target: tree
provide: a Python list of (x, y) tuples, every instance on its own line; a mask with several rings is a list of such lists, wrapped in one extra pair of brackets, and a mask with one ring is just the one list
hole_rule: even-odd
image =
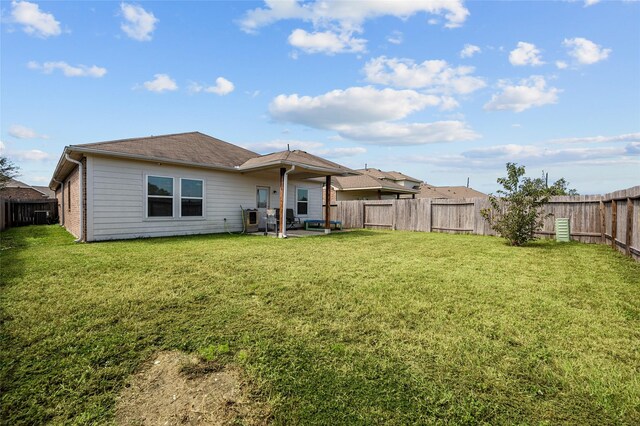
[(509, 245), (520, 246), (534, 239), (534, 233), (543, 227), (543, 221), (546, 216), (541, 209), (548, 201), (550, 196), (557, 195), (574, 195), (577, 191), (566, 188), (568, 184), (563, 177), (548, 188), (545, 175), (541, 178), (532, 179), (525, 177), (525, 167), (512, 163), (506, 163), (507, 176), (496, 180), (504, 188), (497, 191), (499, 196), (490, 195), (489, 200), (491, 207), (481, 211), (482, 216), (487, 220), (492, 228), (501, 236), (507, 239)]
[(542, 172), (542, 178), (544, 182), (548, 192), (550, 196), (567, 196), (578, 195), (577, 190), (568, 188), (569, 183), (563, 178), (561, 178), (555, 182), (550, 186), (548, 186), (548, 173)]
[(15, 177), (19, 174), (19, 167), (14, 164), (11, 160), (4, 156), (0, 156), (0, 189), (4, 188), (9, 180)]

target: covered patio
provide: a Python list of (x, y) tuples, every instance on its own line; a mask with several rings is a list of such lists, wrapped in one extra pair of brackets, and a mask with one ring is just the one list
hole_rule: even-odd
[[(323, 178), (324, 182), (325, 199), (329, 199), (330, 195), (331, 181), (331, 176), (345, 176), (358, 175), (357, 172), (335, 163), (300, 150), (286, 150), (250, 159), (237, 168), (240, 172), (251, 174), (256, 173), (272, 176), (277, 173), (279, 184), (279, 201), (278, 205), (280, 217), (278, 219), (277, 237), (284, 238), (291, 236), (319, 235), (317, 231), (298, 230), (287, 230), (286, 209), (288, 195), (287, 191), (289, 178), (300, 180)], [(330, 203), (325, 203), (323, 214), (324, 218), (312, 218), (316, 219), (324, 219), (324, 233), (330, 233), (332, 225), (330, 219)]]

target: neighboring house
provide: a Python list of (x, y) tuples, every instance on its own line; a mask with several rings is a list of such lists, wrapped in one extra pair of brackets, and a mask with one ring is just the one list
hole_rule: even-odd
[(370, 175), (364, 174), (355, 176), (334, 176), (331, 181), (331, 202), (333, 205), (337, 201), (360, 200), (369, 200), (396, 199), (402, 196), (411, 197), (415, 197), (418, 191), (390, 181), (376, 178)]
[(391, 182), (406, 188), (414, 189), (418, 189), (419, 185), (423, 183), (423, 181), (419, 179), (411, 177), (402, 173), (394, 171), (383, 171), (379, 169), (365, 167), (364, 169), (358, 169), (354, 171), (388, 182)]
[(41, 190), (40, 187), (35, 187), (14, 179), (9, 179), (3, 189), (0, 189), (0, 198), (6, 199), (23, 200), (45, 200), (51, 198), (51, 199), (55, 198), (51, 190), (47, 189), (47, 191)]
[[(198, 132), (192, 132), (68, 146), (64, 150), (49, 186), (55, 192), (62, 212), (61, 223), (81, 241), (88, 241), (242, 231), (243, 227), (241, 209), (260, 209), (262, 218), (268, 208), (281, 208), (281, 216), (290, 208), (301, 219), (324, 219), (326, 212), (322, 210), (323, 183), (308, 179), (321, 177), (328, 183), (334, 175), (353, 174), (353, 170), (302, 151), (286, 151), (262, 155)], [(286, 236), (286, 228), (281, 225), (279, 236)]]
[(385, 172), (381, 170), (373, 168), (366, 168), (354, 170), (359, 175), (353, 176), (335, 176), (331, 182), (331, 204), (334, 205), (338, 201), (361, 200), (374, 200), (408, 198), (415, 198), (419, 192), (417, 188), (420, 185), (421, 181), (398, 172)]
[(424, 183), (419, 187), (420, 193), (416, 196), (419, 198), (453, 199), (466, 198), (487, 198), (488, 195), (468, 187), (462, 186), (442, 186), (438, 187)]

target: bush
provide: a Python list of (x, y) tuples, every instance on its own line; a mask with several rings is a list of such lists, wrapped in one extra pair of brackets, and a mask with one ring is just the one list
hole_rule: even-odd
[(501, 236), (507, 239), (509, 245), (520, 246), (534, 239), (534, 233), (542, 228), (545, 216), (542, 208), (551, 195), (576, 195), (576, 190), (566, 188), (568, 184), (563, 177), (549, 187), (546, 183), (546, 178), (531, 179), (524, 176), (526, 168), (513, 163), (507, 163), (507, 176), (496, 180), (504, 188), (497, 191), (499, 198), (492, 194), (488, 197), (492, 207), (481, 211), (482, 216), (487, 220), (492, 228)]

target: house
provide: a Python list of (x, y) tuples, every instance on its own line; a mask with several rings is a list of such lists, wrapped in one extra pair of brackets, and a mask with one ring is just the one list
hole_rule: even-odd
[(417, 188), (421, 181), (398, 172), (385, 172), (378, 169), (370, 168), (353, 170), (359, 175), (351, 176), (334, 176), (331, 181), (331, 204), (334, 205), (338, 201), (361, 200), (374, 200), (408, 198), (415, 198), (419, 192)]
[(48, 187), (46, 191), (42, 190), (41, 187), (35, 187), (14, 179), (8, 179), (4, 188), (0, 189), (0, 198), (16, 200), (45, 200), (51, 198), (53, 200), (54, 196)]
[(266, 209), (279, 207), (281, 216), (279, 236), (286, 237), (285, 215), (287, 207), (293, 210), (300, 219), (325, 219), (325, 232), (329, 232), (328, 212), (322, 209), (323, 184), (309, 179), (322, 177), (327, 184), (333, 176), (354, 174), (353, 170), (303, 151), (285, 151), (262, 155), (198, 132), (191, 132), (67, 146), (61, 156), (49, 186), (55, 192), (60, 208), (62, 225), (81, 241), (89, 241), (243, 231), (245, 223), (241, 209), (258, 209), (260, 218), (266, 216)]
[(358, 169), (354, 170), (365, 175), (371, 176), (383, 181), (387, 182), (391, 182), (406, 188), (414, 189), (418, 189), (418, 186), (423, 183), (421, 179), (414, 178), (397, 171), (383, 171), (379, 169), (366, 167), (363, 169)]
[(454, 199), (465, 198), (487, 198), (488, 195), (468, 187), (462, 186), (443, 186), (437, 187), (426, 183), (420, 184), (418, 198)]

